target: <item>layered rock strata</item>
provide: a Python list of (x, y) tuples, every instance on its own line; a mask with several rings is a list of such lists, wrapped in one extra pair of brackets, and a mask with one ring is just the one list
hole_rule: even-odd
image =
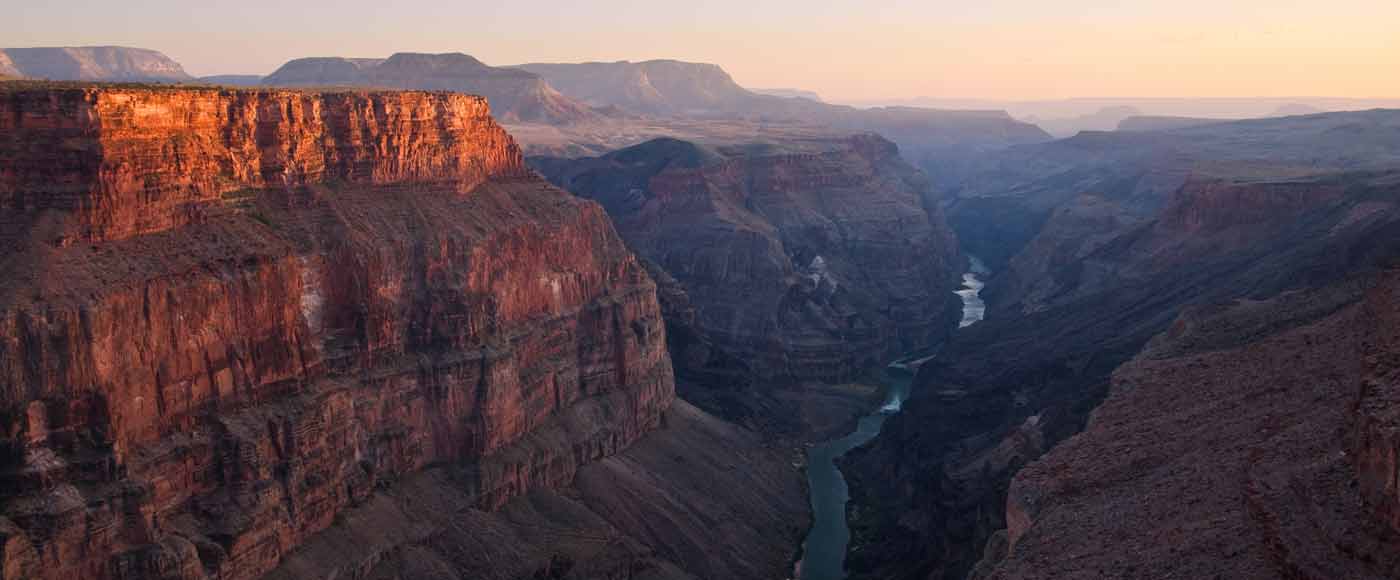
[(485, 99), (450, 93), (239, 91), (200, 89), (49, 87), (11, 83), (0, 96), (0, 205), (4, 228), (0, 312), (0, 561), (4, 578), (255, 578), (268, 572), (343, 514), (426, 467), (437, 466), (467, 506), (490, 511), (523, 494), (572, 482), (580, 466), (620, 451), (658, 425), (675, 395), (655, 286), (596, 204), (567, 196), (531, 174), (509, 136), (490, 119)]

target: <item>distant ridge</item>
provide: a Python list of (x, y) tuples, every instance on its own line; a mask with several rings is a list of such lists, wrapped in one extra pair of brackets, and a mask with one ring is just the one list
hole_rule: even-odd
[(865, 109), (826, 103), (806, 98), (762, 94), (739, 85), (724, 69), (714, 64), (664, 60), (636, 62), (538, 63), (519, 65), (515, 68), (537, 73), (564, 93), (594, 107), (614, 107), (641, 114), (698, 119), (742, 119), (760, 121), (792, 121), (822, 125), (841, 130), (878, 132), (899, 144), (908, 158), (918, 163), (932, 150), (954, 147), (973, 150), (1047, 141), (1052, 137), (1035, 125), (1016, 120), (1002, 110), (961, 111), (908, 107)]
[(561, 91), (593, 106), (614, 106), (640, 113), (673, 115), (733, 112), (753, 107), (755, 98), (760, 96), (738, 85), (727, 72), (717, 65), (669, 60), (652, 60), (640, 62), (621, 61), (608, 63), (594, 62), (574, 64), (535, 63), (520, 65), (512, 68), (540, 75)]
[(290, 61), (262, 80), (262, 85), (292, 87), (327, 86), (360, 86), (401, 89), (447, 90), (478, 94), (487, 98), (495, 115), (506, 122), (536, 121), (554, 124), (570, 124), (595, 118), (599, 115), (586, 106), (560, 93), (537, 74), (515, 69), (492, 67), (471, 56), (460, 53), (431, 54), (417, 53), (397, 53), (385, 59), (330, 57), (301, 58)]
[(192, 79), (178, 62), (155, 50), (113, 46), (95, 46), (91, 47), (45, 47), (0, 49), (0, 75), (52, 80), (127, 82), (184, 82)]
[(260, 75), (214, 75), (210, 76), (199, 77), (198, 81), (202, 83), (227, 86), (258, 86), (264, 78)]
[(1187, 128), (1220, 123), (1227, 123), (1235, 119), (1224, 119), (1189, 117), (1159, 116), (1141, 115), (1126, 118), (1119, 122), (1117, 131), (1157, 131)]
[(765, 95), (789, 98), (801, 98), (821, 102), (826, 102), (819, 94), (813, 91), (799, 89), (783, 88), (771, 88), (767, 89), (750, 89), (754, 92)]

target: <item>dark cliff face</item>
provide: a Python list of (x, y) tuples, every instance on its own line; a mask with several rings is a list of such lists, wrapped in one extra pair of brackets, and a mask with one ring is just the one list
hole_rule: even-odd
[[(534, 176), (480, 98), (447, 93), (228, 91), (201, 89), (50, 87), (16, 84), (0, 93), (0, 212), (4, 225), (0, 318), (0, 557), (4, 578), (254, 578), (269, 572), (337, 521), (350, 530), (430, 466), (459, 509), (494, 510), (525, 494), (569, 484), (584, 464), (618, 453), (659, 425), (675, 394), (656, 287), (596, 204), (569, 196)], [(383, 552), (324, 560), (366, 571)]]
[[(1233, 418), (1224, 404), (1179, 433), (1155, 419), (1140, 426), (1096, 415), (1098, 444), (1066, 443), (1075, 452), (1012, 483), (1013, 476), (1053, 446), (1081, 430), (1102, 399), (1130, 371), (1119, 366), (1135, 357), (1164, 356), (1143, 349), (1156, 334), (1191, 325), (1183, 313), (1220, 304), (1283, 301), (1282, 314), (1258, 314), (1256, 319), (1221, 317), (1210, 332), (1195, 333), (1197, 345), (1176, 348), (1177, 363), (1197, 371), (1182, 350), (1239, 349), (1261, 365), (1279, 365), (1310, 339), (1292, 335), (1279, 350), (1264, 344), (1267, 338), (1323, 319), (1360, 296), (1333, 286), (1376, 276), (1400, 255), (1400, 233), (1393, 198), (1397, 182), (1392, 173), (1349, 173), (1271, 182), (1192, 182), (1164, 201), (1158, 214), (1143, 220), (1100, 196), (1082, 197), (1056, 211), (1039, 236), (991, 285), (989, 319), (958, 334), (917, 377), (914, 395), (871, 448), (855, 454), (850, 475), (857, 499), (856, 544), (850, 560), (857, 577), (956, 578), (993, 573), (1013, 539), (1011, 577), (1131, 576), (1114, 544), (1117, 535), (1098, 525), (1112, 518), (1157, 541), (1183, 526), (1212, 526), (1200, 512), (1176, 510), (1176, 519), (1150, 515), (1165, 506), (1138, 497), (1071, 491), (1119, 484), (1116, 468), (1131, 477), (1172, 470), (1139, 471), (1140, 461), (1187, 462), (1218, 463), (1222, 470), (1245, 469), (1244, 455), (1231, 455), (1198, 435), (1230, 432), (1231, 427), (1208, 422)], [(1168, 370), (1156, 374), (1151, 387), (1134, 381), (1120, 396), (1145, 401), (1131, 411), (1136, 417), (1162, 416), (1160, 393), (1140, 389), (1170, 389), (1186, 398), (1197, 389), (1193, 374)], [(1301, 373), (1294, 387), (1265, 402), (1262, 416), (1232, 415), (1242, 423), (1307, 406), (1314, 385)], [(1213, 484), (1195, 482), (1169, 493), (1183, 502), (1216, 501)], [(1129, 432), (1148, 440), (1179, 436), (1171, 445), (1120, 456)], [(1349, 445), (1351, 427), (1319, 415), (1329, 445)], [(1343, 412), (1355, 388), (1331, 382), (1327, 412)], [(1270, 453), (1295, 453), (1290, 439), (1264, 439), (1257, 447)], [(1314, 371), (1344, 373), (1347, 359), (1320, 356)], [(1285, 568), (1239, 568), (1241, 577), (1287, 577)], [(1041, 507), (1064, 502), (1043, 531), (1035, 531)], [(1033, 487), (1051, 481), (1046, 500), (1007, 501), (1008, 489), (1029, 498), (1040, 497)], [(1095, 512), (1079, 525), (1072, 504)], [(1284, 534), (1307, 534), (1306, 529), (1284, 522)], [(1225, 389), (1233, 375), (1217, 374), (1211, 379)], [(1073, 546), (1082, 559), (1057, 559)], [(1225, 395), (1205, 395), (1201, 405), (1213, 404)], [(1156, 568), (1147, 565), (1137, 572), (1154, 578)], [(1149, 485), (1156, 480), (1146, 476), (1131, 485)]]
[(597, 200), (607, 208), (630, 246), (664, 273), (662, 301), (674, 303), (670, 317), (689, 344), (673, 344), (682, 372), (704, 377), (740, 363), (755, 380), (772, 383), (812, 380), (832, 382), (846, 381), (904, 352), (926, 347), (944, 336), (957, 313), (950, 301), (958, 268), (956, 244), (936, 208), (925, 208), (921, 196), (927, 186), (922, 175), (901, 161), (893, 144), (872, 135), (831, 142), (824, 153), (769, 154), (741, 151), (712, 151), (684, 141), (658, 140), (594, 159), (534, 161), (553, 181), (581, 196)]
[(518, 69), (491, 67), (470, 56), (458, 53), (440, 54), (397, 53), (385, 59), (307, 58), (290, 61), (260, 81), (266, 86), (317, 87), (335, 86), (457, 91), (486, 97), (496, 117), (504, 122), (540, 122), (552, 124), (570, 124), (594, 119), (597, 115), (586, 106), (558, 92), (538, 75)]

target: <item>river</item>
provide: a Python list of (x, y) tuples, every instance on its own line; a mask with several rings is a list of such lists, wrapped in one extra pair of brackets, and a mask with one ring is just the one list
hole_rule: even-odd
[[(847, 484), (835, 461), (849, 451), (867, 443), (878, 435), (886, 418), (899, 412), (909, 392), (912, 377), (885, 373), (885, 401), (878, 411), (861, 418), (855, 431), (841, 438), (810, 447), (808, 451), (808, 479), (813, 516), (813, 524), (803, 545), (803, 555), (798, 572), (801, 580), (839, 580), (845, 577), (844, 562), (850, 537), (846, 514), (849, 492)], [(983, 264), (974, 257), (970, 257), (971, 268), (963, 277), (963, 287), (956, 292), (963, 300), (963, 313), (960, 329), (982, 320), (986, 308), (979, 294), (984, 285), (982, 278), (989, 273)]]

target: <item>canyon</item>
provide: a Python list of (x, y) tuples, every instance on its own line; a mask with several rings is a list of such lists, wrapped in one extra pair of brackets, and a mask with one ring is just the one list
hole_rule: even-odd
[[(806, 518), (799, 478), (783, 450), (677, 400), (656, 284), (616, 234), (602, 207), (557, 190), (530, 171), (513, 139), (490, 117), (485, 99), (447, 92), (306, 91), (9, 83), (0, 86), (0, 203), (6, 276), (0, 289), (0, 424), (5, 435), (0, 445), (0, 564), (5, 578), (367, 578), (399, 575), (444, 577), (769, 577), (784, 566)], [(700, 550), (720, 535), (749, 547), (717, 559)], [(746, 490), (717, 499), (693, 489), (700, 480)]]
[(774, 390), (809, 383), (839, 384), (860, 380), (903, 353), (926, 349), (943, 340), (961, 314), (955, 290), (961, 266), (956, 242), (937, 207), (926, 206), (927, 178), (902, 160), (895, 144), (873, 134), (803, 141), (786, 147), (706, 145), (662, 138), (592, 159), (531, 158), (531, 163), (558, 186), (602, 204), (617, 225), (620, 235), (649, 265), (661, 285), (671, 351), (689, 399), (726, 417), (753, 420), (756, 427), (794, 432), (776, 425), (792, 413), (765, 411)]
[[(842, 438), (817, 444), (809, 449), (808, 479), (813, 511), (813, 525), (803, 543), (803, 557), (799, 564), (799, 577), (808, 580), (840, 579), (845, 577), (845, 559), (850, 540), (847, 509), (850, 497), (848, 485), (836, 463), (847, 453), (870, 442), (879, 434), (886, 419), (902, 410), (903, 403), (909, 396), (911, 378), (904, 367), (893, 364), (886, 368), (884, 379), (884, 403), (874, 412), (860, 419), (855, 430)], [(980, 276), (989, 274), (975, 257), (969, 257), (969, 271), (963, 275), (963, 285), (956, 293), (962, 302), (960, 328), (966, 328), (982, 320), (986, 309), (978, 294), (983, 286)]]
[[(1351, 324), (1390, 307), (1383, 301), (1396, 250), (1394, 111), (1368, 111), (1127, 134), (1084, 134), (1058, 143), (991, 154), (996, 169), (974, 174), (947, 200), (952, 225), (970, 250), (991, 250), (999, 264), (985, 291), (987, 319), (955, 335), (915, 378), (910, 399), (871, 446), (853, 452), (845, 469), (853, 491), (853, 578), (1086, 578), (1224, 574), (1230, 577), (1389, 577), (1384, 484), (1367, 430), (1386, 411), (1367, 394), (1384, 383), (1366, 379), (1352, 351), (1385, 359), (1386, 343), (1356, 333)], [(1038, 166), (1003, 164), (996, 157), (1034, 159)]]
[[(1400, 575), (1400, 501), (1394, 384), (1400, 343), (1400, 111), (1375, 110), (1228, 121), (1111, 109), (1067, 121), (1102, 128), (1059, 139), (1002, 111), (836, 106), (794, 91), (752, 92), (715, 65), (670, 60), (493, 67), (463, 53), (293, 59), (271, 75), (194, 78), (153, 50), (104, 48), (0, 50), (0, 76), (146, 81), (147, 85), (6, 81), (0, 84), (0, 476), (0, 578), (197, 579), (849, 578), (972, 580), (1050, 578), (1391, 578)], [(886, 366), (906, 375), (877, 387)]]

